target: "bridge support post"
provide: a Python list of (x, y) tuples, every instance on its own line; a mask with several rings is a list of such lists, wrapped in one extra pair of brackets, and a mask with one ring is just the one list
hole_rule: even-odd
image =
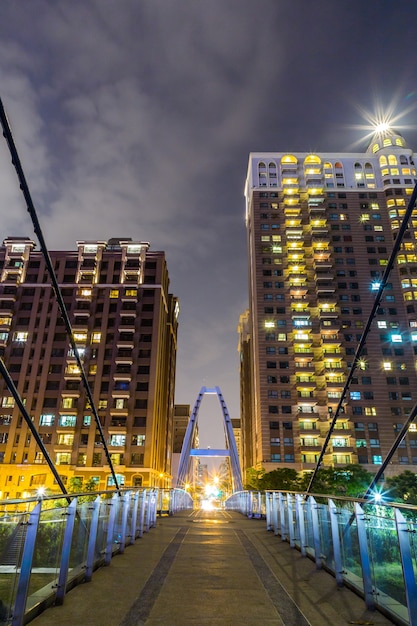
[(12, 622), (12, 626), (22, 626), (23, 622), (28, 592), (35, 544), (40, 517), (42, 505), (40, 501), (29, 515), (28, 524), (21, 562), (21, 567), (17, 590), (14, 607)]
[(68, 572), (70, 556), (76, 511), (77, 503), (77, 498), (74, 498), (70, 505), (66, 509), (65, 514), (67, 517), (67, 521), (65, 527), (61, 557), (57, 590), (55, 602), (58, 605), (62, 605), (64, 601)]
[(369, 610), (374, 610), (375, 608), (374, 595), (372, 583), (372, 575), (367, 541), (365, 519), (365, 514), (359, 503), (355, 503), (355, 517), (356, 521), (359, 545), (359, 549), (362, 569), (362, 574), (364, 590), (364, 594), (366, 605)]
[(287, 493), (287, 517), (288, 523), (287, 523), (289, 538), (290, 547), (293, 548), (295, 547), (294, 518), (294, 514), (293, 509), (294, 498), (293, 494)]
[(87, 555), (86, 564), (86, 570), (85, 581), (90, 583), (92, 577), (94, 562), (95, 549), (96, 545), (99, 515), (101, 501), (101, 497), (98, 495), (93, 504), (92, 509), (89, 538), (88, 539)]
[(105, 554), (105, 565), (109, 565), (112, 557), (113, 540), (116, 515), (118, 508), (118, 499), (121, 497), (117, 494), (114, 494), (112, 498), (110, 503), (108, 503), (109, 509), (108, 523)]
[(406, 595), (410, 626), (417, 626), (417, 589), (413, 566), (413, 561), (410, 543), (411, 532), (408, 526), (407, 521), (399, 510), (394, 509), (401, 559)]
[(296, 498), (296, 516), (297, 524), (300, 540), (300, 548), (301, 554), (304, 558), (306, 555), (306, 538), (305, 529), (304, 508), (306, 505), (305, 501), (301, 495), (297, 493)]
[(328, 500), (331, 529), (333, 549), (334, 568), (337, 585), (339, 587), (343, 587), (343, 571), (341, 553), (341, 547), (339, 529), (338, 518), (340, 517), (340, 513), (334, 503), (332, 499)]
[(316, 567), (317, 569), (321, 569), (322, 565), (321, 554), (321, 547), (319, 527), (318, 514), (318, 509), (320, 505), (317, 504), (313, 496), (310, 496), (308, 502), (310, 506), (311, 517), (312, 521), (313, 539), (315, 557)]

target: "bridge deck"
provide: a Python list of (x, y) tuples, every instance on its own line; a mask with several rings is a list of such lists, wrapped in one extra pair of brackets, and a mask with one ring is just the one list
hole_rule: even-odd
[(385, 626), (392, 623), (380, 614), (367, 612), (363, 601), (347, 589), (337, 589), (335, 581), (329, 573), (315, 570), (315, 564), (266, 531), (265, 521), (249, 520), (237, 513), (222, 512), (188, 511), (159, 521), (155, 529), (127, 549), (124, 555), (114, 557), (110, 566), (94, 573), (92, 582), (80, 585), (67, 594), (64, 605), (50, 608), (30, 623), (34, 626), (99, 626), (161, 626), (208, 625), (235, 626), (239, 625), (312, 626), (340, 626), (369, 623)]

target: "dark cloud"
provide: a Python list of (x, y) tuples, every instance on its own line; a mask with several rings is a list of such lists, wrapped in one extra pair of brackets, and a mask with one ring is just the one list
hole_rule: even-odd
[[(235, 0), (143, 0), (23, 0), (19, 3), (3, 2), (0, 8), (0, 69), (2, 77), (1, 95), (10, 117), (24, 168), (51, 248), (74, 247), (76, 239), (101, 239), (128, 233), (166, 251), (173, 291), (181, 300), (177, 401), (193, 403), (201, 385), (220, 385), (232, 415), (237, 415), (239, 398), (237, 340), (238, 315), (247, 305), (247, 272), (243, 190), (249, 151), (265, 150), (345, 150), (362, 135), (348, 126), (361, 122), (356, 106), (374, 109), (376, 101), (387, 105), (396, 99), (398, 109), (411, 107), (403, 123), (414, 125), (416, 63), (414, 49), (417, 4), (403, 0), (392, 3), (369, 1)], [(2, 235), (32, 233), (5, 144), (0, 151)], [(416, 130), (404, 132), (411, 145), (417, 145)]]

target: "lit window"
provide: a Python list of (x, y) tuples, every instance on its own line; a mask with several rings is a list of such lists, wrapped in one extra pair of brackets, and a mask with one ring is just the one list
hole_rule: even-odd
[(64, 427), (75, 427), (76, 425), (76, 416), (74, 415), (60, 415), (59, 420), (59, 426)]
[(137, 289), (126, 289), (125, 294), (127, 296), (137, 296)]
[(13, 407), (15, 403), (14, 398), (11, 396), (6, 396), (2, 398), (2, 407)]
[(107, 399), (99, 399), (98, 405), (98, 409), (101, 410), (106, 409), (108, 404)]
[(84, 253), (91, 254), (93, 254), (97, 252), (98, 246), (89, 244), (84, 246)]
[(66, 373), (71, 374), (80, 374), (81, 372), (81, 371), (77, 364), (73, 363), (69, 363), (66, 368)]
[(74, 338), (75, 342), (86, 342), (87, 337), (87, 333), (85, 332), (74, 332)]
[(82, 288), (80, 291), (81, 296), (86, 297), (90, 297), (92, 294), (92, 290), (88, 288)]
[(58, 445), (72, 446), (74, 441), (74, 434), (65, 433), (63, 434), (59, 434), (58, 437)]
[(350, 395), (351, 400), (360, 400), (361, 398), (361, 392), (357, 391), (352, 391), (351, 390)]
[(63, 397), (62, 402), (62, 407), (66, 409), (71, 408), (73, 408), (75, 398), (71, 397)]
[(112, 446), (122, 447), (125, 445), (126, 439), (126, 435), (114, 434), (110, 436), (109, 445)]
[(392, 363), (390, 362), (383, 362), (383, 369), (386, 371), (392, 370)]
[(365, 407), (365, 411), (364, 409), (365, 415), (370, 416), (376, 416), (376, 407)]
[(0, 317), (0, 325), (10, 325), (12, 321), (12, 318), (8, 316), (6, 317)]
[(101, 339), (101, 332), (94, 332), (92, 335), (92, 343), (100, 343)]
[(11, 252), (16, 253), (23, 253), (25, 250), (25, 245), (23, 244), (12, 244), (11, 248)]
[(84, 415), (83, 418), (83, 426), (90, 426), (91, 422), (91, 415)]
[(127, 246), (127, 253), (130, 254), (139, 254), (141, 250), (141, 246), (136, 244), (137, 245), (133, 244)]
[(40, 426), (51, 426), (54, 424), (55, 420), (55, 415), (53, 414), (41, 414), (40, 419), (40, 423), (39, 421)]
[(378, 321), (377, 324), (378, 328), (387, 328), (387, 322), (385, 321)]
[(118, 298), (119, 296), (119, 290), (115, 289), (111, 289), (109, 295), (110, 298)]
[(402, 341), (402, 336), (397, 334), (392, 334), (391, 337), (391, 341), (394, 343), (401, 343)]
[(28, 332), (18, 331), (16, 331), (13, 336), (13, 340), (19, 342), (26, 342), (28, 338)]
[(71, 453), (64, 452), (66, 453), (57, 453), (56, 456), (55, 463), (58, 465), (69, 465), (71, 462)]

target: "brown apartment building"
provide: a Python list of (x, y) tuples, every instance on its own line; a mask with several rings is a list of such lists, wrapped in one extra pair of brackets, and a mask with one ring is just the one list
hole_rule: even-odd
[[(79, 241), (75, 251), (54, 251), (50, 254), (71, 322), (75, 341), (87, 375), (119, 485), (131, 486), (170, 485), (176, 351), (178, 301), (169, 291), (169, 279), (164, 252), (150, 251), (149, 244), (125, 238), (106, 241)], [(114, 483), (81, 379), (80, 372), (68, 339), (41, 252), (36, 251), (34, 242), (28, 238), (9, 237), (0, 249), (0, 347), (2, 358), (50, 455), (66, 485), (74, 476), (86, 481), (93, 479), (99, 489), (111, 487)], [(19, 411), (4, 381), (0, 379), (0, 499), (33, 495), (39, 487), (59, 491), (47, 464)]]
[[(291, 467), (299, 471), (314, 468), (333, 414), (340, 399), (357, 344), (360, 339), (416, 180), (413, 154), (402, 137), (391, 131), (375, 135), (366, 153), (251, 153), (245, 187), (249, 277), (249, 309), (240, 318), (242, 453), (244, 467), (263, 466), (268, 471), (277, 467)], [(328, 465), (341, 466), (357, 462), (374, 473), (385, 457), (417, 398), (417, 214), (416, 210), (389, 279), (359, 366), (356, 370), (324, 461)], [(395, 455), (387, 474), (411, 469), (417, 465), (417, 432), (414, 423)]]

